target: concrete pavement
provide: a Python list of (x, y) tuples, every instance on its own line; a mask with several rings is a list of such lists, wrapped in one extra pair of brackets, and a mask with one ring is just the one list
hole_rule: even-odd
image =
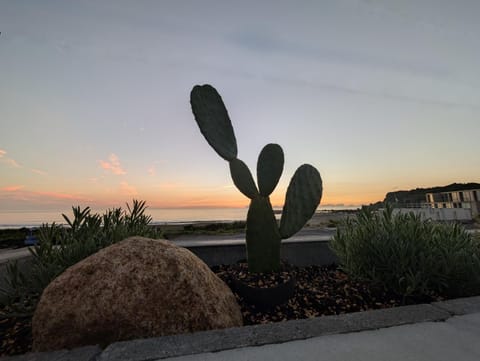
[(270, 344), (257, 347), (249, 347), (212, 353), (206, 353), (163, 359), (179, 361), (221, 361), (225, 360), (236, 361), (273, 360), (277, 361), (290, 360), (315, 361), (414, 361), (476, 361), (480, 360), (480, 313), (461, 316), (455, 316), (443, 322), (429, 322), (406, 325), (370, 331), (316, 337), (309, 339), (276, 344)]
[(24, 248), (13, 249), (9, 249), (1, 250), (0, 253), (0, 264), (30, 256), (31, 254), (28, 249), (28, 247), (22, 247)]
[(107, 347), (99, 356), (97, 361), (121, 361), (174, 360), (178, 361), (197, 360), (213, 361), (218, 360), (244, 361), (251, 360), (308, 360), (356, 360), (360, 361), (416, 360), (420, 361), (441, 360), (480, 360), (480, 297), (472, 297), (430, 304), (416, 305), (300, 320), (230, 329), (115, 343)]

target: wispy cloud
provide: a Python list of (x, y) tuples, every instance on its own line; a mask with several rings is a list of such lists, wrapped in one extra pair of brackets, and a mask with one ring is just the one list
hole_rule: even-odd
[(377, 98), (383, 98), (406, 102), (412, 103), (436, 105), (451, 108), (461, 108), (480, 109), (479, 105), (471, 103), (452, 100), (453, 101), (431, 98), (429, 98), (428, 95), (424, 96), (406, 95), (398, 93), (381, 90), (368, 90), (319, 81), (303, 79), (299, 79), (287, 76), (288, 77), (278, 76), (264, 76), (264, 79), (273, 83), (278, 83), (288, 85), (292, 85), (312, 88), (315, 89), (322, 89), (346, 94), (361, 95)]
[(13, 159), (10, 158), (6, 158), (2, 161), (5, 163), (14, 168), (21, 168), (21, 166), (18, 162)]
[(56, 199), (65, 200), (63, 199), (74, 200), (83, 200), (84, 198), (80, 196), (72, 194), (58, 192), (44, 191), (40, 191), (38, 192), (32, 192), (32, 193), (37, 195), (44, 196)]
[(26, 189), (25, 190), (23, 185), (14, 185), (0, 188), (0, 202), (29, 202), (33, 205), (48, 205), (61, 203), (64, 204), (71, 204), (73, 202), (82, 202), (87, 200), (84, 196), (62, 192), (46, 191), (33, 191)]
[(47, 172), (37, 169), (31, 169), (32, 172), (40, 175), (47, 175)]
[(122, 181), (120, 184), (120, 190), (123, 195), (134, 196), (138, 195), (138, 193), (135, 187), (129, 184), (125, 181)]
[(17, 168), (21, 168), (21, 166), (18, 162), (13, 159), (6, 156), (4, 156), (8, 153), (4, 149), (0, 149), (0, 162), (4, 163), (12, 167)]
[(153, 166), (149, 167), (147, 171), (150, 176), (152, 176), (156, 175), (156, 170), (155, 166), (151, 165)]
[(126, 172), (122, 167), (120, 163), (119, 159), (113, 152), (109, 157), (109, 161), (100, 160), (98, 161), (101, 167), (106, 170), (111, 172), (116, 175), (124, 175), (127, 173)]
[(105, 177), (106, 176), (102, 175), (98, 177), (91, 177), (87, 179), (88, 182), (92, 184), (99, 184)]
[(22, 185), (11, 185), (13, 186), (8, 186), (1, 188), (0, 189), (1, 191), (8, 192), (15, 192), (25, 187)]
[(425, 63), (421, 61), (403, 60), (387, 53), (377, 54), (361, 52), (355, 49), (332, 46), (320, 45), (295, 41), (290, 41), (271, 31), (264, 29), (256, 29), (254, 28), (226, 35), (226, 40), (243, 49), (263, 54), (268, 53), (290, 56), (296, 54), (293, 56), (312, 59), (323, 62), (328, 63), (359, 66), (364, 68), (373, 69), (384, 69), (392, 71), (420, 74), (426, 74), (437, 77), (441, 77), (448, 74), (448, 70), (438, 64)]

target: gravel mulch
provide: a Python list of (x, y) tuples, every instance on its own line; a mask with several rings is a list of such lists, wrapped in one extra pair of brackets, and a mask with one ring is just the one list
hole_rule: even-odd
[[(363, 282), (353, 281), (344, 273), (335, 266), (322, 267), (314, 266), (299, 268), (285, 265), (280, 277), (272, 277), (272, 275), (253, 276), (248, 274), (246, 263), (232, 266), (216, 266), (211, 269), (231, 287), (233, 279), (242, 279), (250, 283), (265, 286), (275, 284), (288, 277), (287, 272), (295, 277), (296, 283), (294, 294), (287, 303), (267, 309), (261, 309), (248, 303), (236, 294), (237, 299), (241, 307), (245, 325), (261, 324), (339, 314), (400, 306), (405, 303), (401, 298), (397, 296)], [(31, 351), (32, 338), (30, 317), (7, 317), (4, 310), (0, 310), (0, 356), (22, 354)], [(442, 300), (439, 297), (420, 300), (409, 300), (408, 304)]]
[(0, 310), (0, 357), (12, 355), (23, 354), (31, 351), (32, 340), (31, 323), (31, 317), (14, 317), (6, 318), (3, 310)]
[[(295, 291), (293, 297), (289, 299), (287, 303), (268, 309), (261, 309), (248, 303), (237, 294), (235, 294), (242, 310), (245, 325), (250, 325), (316, 317), (328, 315), (335, 315), (354, 312), (394, 307), (406, 304), (429, 302), (442, 299), (441, 297), (431, 298), (403, 300), (402, 297), (386, 292), (382, 289), (373, 287), (369, 283), (350, 280), (336, 265), (325, 267), (311, 266), (302, 268), (290, 267), (289, 272), (293, 274), (296, 280)], [(217, 266), (212, 269), (231, 287), (233, 287), (233, 279), (248, 278), (244, 276), (247, 272), (247, 264), (232, 266)], [(271, 275), (264, 275), (259, 277), (251, 276), (248, 281), (252, 284), (266, 283)]]

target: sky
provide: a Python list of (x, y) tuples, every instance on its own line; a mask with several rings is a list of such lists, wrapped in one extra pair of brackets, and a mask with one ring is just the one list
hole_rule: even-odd
[(0, 211), (64, 208), (76, 204), (102, 208), (122, 205), (134, 198), (146, 200), (150, 207), (245, 207), (249, 201), (233, 186), (227, 162), (220, 158), (201, 135), (192, 115), (188, 97), (194, 84), (211, 84), (219, 91), (229, 112), (236, 135), (240, 157), (255, 175), (258, 155), (265, 144), (278, 142), (285, 152), (285, 165), (282, 178), (271, 198), (273, 206), (282, 206), (289, 180), (297, 167), (306, 162), (318, 168), (323, 180), (322, 205), (360, 205), (382, 200), (388, 191), (480, 181), (479, 137), (480, 133), (480, 1), (411, 0), (259, 1), (168, 0), (142, 1), (0, 0)]

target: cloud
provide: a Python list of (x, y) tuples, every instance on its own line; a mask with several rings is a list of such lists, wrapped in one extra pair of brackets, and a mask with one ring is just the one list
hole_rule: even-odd
[(105, 161), (101, 160), (98, 161), (101, 167), (106, 170), (111, 172), (116, 175), (124, 175), (127, 173), (126, 172), (122, 167), (120, 163), (119, 159), (113, 152), (109, 157), (109, 161)]
[(0, 161), (2, 163), (8, 164), (10, 167), (15, 168), (21, 168), (23, 167), (19, 164), (18, 164), (16, 160), (11, 158), (3, 157)]
[(480, 109), (479, 105), (471, 103), (452, 100), (453, 101), (432, 98), (427, 96), (406, 95), (398, 93), (379, 90), (378, 91), (372, 90), (373, 91), (363, 89), (329, 83), (327, 82), (295, 78), (288, 76), (271, 76), (265, 75), (264, 79), (269, 82), (290, 85), (306, 87), (314, 89), (322, 89), (346, 94), (361, 95), (378, 98), (383, 98), (406, 102), (412, 103), (423, 104), (436, 105), (444, 107), (453, 108), (457, 107), (461, 108)]
[(70, 44), (68, 44), (65, 40), (61, 40), (56, 42), (55, 47), (61, 54), (67, 54), (71, 52), (72, 48)]
[(156, 170), (155, 166), (152, 165), (152, 166), (147, 169), (149, 170), (147, 170), (150, 176), (154, 176), (156, 174)]
[(99, 184), (105, 177), (106, 176), (102, 175), (98, 177), (91, 177), (87, 179), (88, 182), (92, 184)]
[(7, 153), (4, 149), (0, 149), (0, 159), (1, 157), (0, 162), (7, 164), (12, 167), (17, 168), (21, 168), (21, 165), (13, 159), (5, 156)]
[(138, 193), (135, 187), (129, 184), (125, 181), (122, 181), (120, 184), (120, 190), (123, 195), (134, 196), (138, 195)]
[(15, 192), (23, 188), (25, 186), (21, 185), (12, 185), (14, 186), (9, 186), (1, 188), (0, 189), (1, 191), (10, 192)]
[(56, 192), (44, 191), (40, 191), (38, 192), (32, 192), (32, 194), (41, 196), (45, 196), (51, 198), (63, 200), (65, 199), (72, 200), (82, 200), (85, 198), (76, 195), (64, 193)]
[(21, 168), (21, 165), (13, 159), (4, 157), (6, 158), (1, 160), (2, 162), (7, 164), (12, 167), (17, 168)]
[(47, 175), (47, 172), (37, 169), (31, 169), (32, 172), (40, 175)]
[(29, 206), (42, 206), (57, 204), (71, 205), (74, 202), (82, 202), (87, 201), (85, 197), (78, 195), (66, 193), (50, 191), (32, 191), (24, 189), (24, 185), (14, 185), (0, 188), (0, 203), (3, 207), (6, 204), (10, 204), (14, 205), (12, 209), (16, 208), (20, 203), (17, 202), (28, 202)]

